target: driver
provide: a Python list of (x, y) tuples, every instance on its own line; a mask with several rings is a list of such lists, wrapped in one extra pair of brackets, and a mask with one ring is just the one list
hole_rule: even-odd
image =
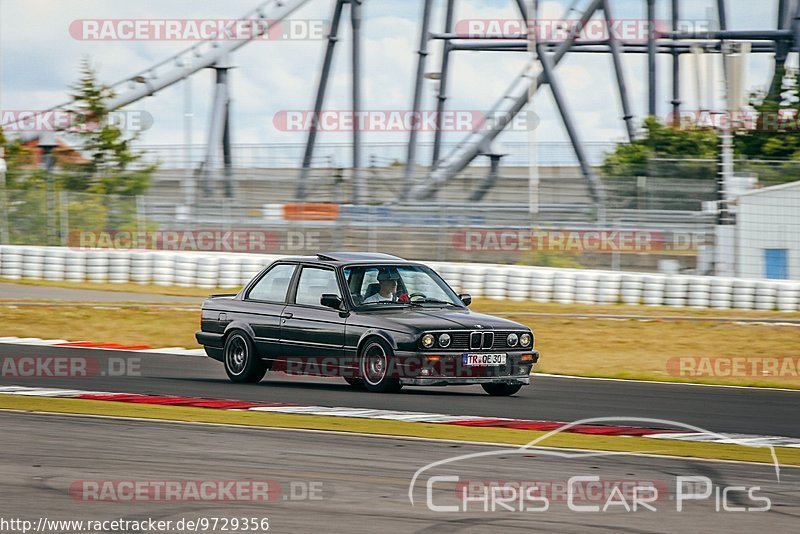
[(366, 304), (391, 301), (395, 301), (395, 294), (398, 286), (399, 274), (395, 272), (383, 269), (378, 272), (377, 279), (380, 285), (378, 292), (367, 298), (362, 302)]

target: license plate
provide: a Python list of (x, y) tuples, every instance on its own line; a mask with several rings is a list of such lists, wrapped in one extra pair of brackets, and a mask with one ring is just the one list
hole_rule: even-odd
[(505, 365), (507, 356), (506, 354), (468, 354), (463, 354), (463, 364), (466, 366), (496, 366)]

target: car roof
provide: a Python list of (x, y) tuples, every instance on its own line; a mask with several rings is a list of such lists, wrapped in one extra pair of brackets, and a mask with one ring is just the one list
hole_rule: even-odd
[(332, 264), (367, 263), (376, 262), (411, 263), (402, 258), (388, 254), (367, 252), (326, 252), (324, 253), (319, 253), (315, 256), (303, 256), (283, 258), (280, 261), (306, 262)]

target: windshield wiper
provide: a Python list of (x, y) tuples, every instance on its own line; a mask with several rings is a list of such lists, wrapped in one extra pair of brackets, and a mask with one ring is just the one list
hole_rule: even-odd
[(424, 303), (441, 304), (452, 306), (458, 306), (452, 302), (436, 299), (430, 298), (426, 298), (411, 302), (412, 305), (416, 305), (420, 306)]
[(380, 301), (376, 302), (363, 303), (359, 306), (364, 306), (385, 305), (401, 305), (406, 306), (410, 304), (410, 303), (403, 302), (399, 301)]

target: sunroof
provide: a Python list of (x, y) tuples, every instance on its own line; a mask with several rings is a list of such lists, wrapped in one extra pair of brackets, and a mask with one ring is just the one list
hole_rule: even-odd
[(374, 260), (403, 260), (402, 258), (382, 253), (360, 252), (332, 252), (328, 253), (321, 253), (317, 254), (317, 257), (322, 260), (333, 261), (351, 261)]

